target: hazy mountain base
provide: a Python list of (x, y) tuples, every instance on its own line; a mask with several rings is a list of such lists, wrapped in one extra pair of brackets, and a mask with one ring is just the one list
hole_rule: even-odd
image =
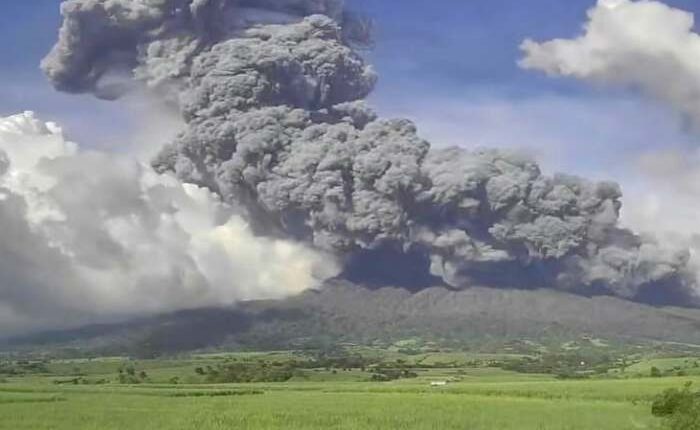
[(99, 355), (122, 354), (153, 356), (187, 351), (224, 349), (259, 350), (298, 348), (321, 348), (342, 343), (386, 345), (408, 338), (415, 338), (441, 345), (500, 350), (516, 341), (536, 342), (542, 345), (552, 345), (586, 337), (633, 344), (656, 342), (700, 345), (700, 309), (659, 308), (605, 296), (585, 297), (547, 290), (513, 290), (481, 288), (454, 291), (441, 287), (429, 288), (415, 293), (395, 288), (370, 289), (345, 282), (332, 282), (319, 291), (310, 291), (286, 300), (246, 302), (234, 308), (195, 310), (117, 324), (86, 327), (78, 330), (47, 333), (5, 341), (1, 348), (7, 351), (49, 351), (66, 355), (94, 354)]

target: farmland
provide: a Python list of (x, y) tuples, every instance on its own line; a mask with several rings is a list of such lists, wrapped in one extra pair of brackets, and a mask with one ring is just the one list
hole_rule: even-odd
[[(120, 357), (69, 359), (6, 359), (0, 369), (0, 429), (65, 430), (100, 429), (267, 429), (534, 429), (625, 429), (658, 428), (661, 422), (650, 413), (650, 403), (663, 389), (680, 387), (689, 381), (700, 386), (700, 371), (693, 356), (634, 358), (619, 367), (619, 360), (610, 361), (607, 370), (595, 364), (597, 370), (583, 369), (563, 378), (562, 371), (541, 373), (506, 370), (516, 363), (566, 366), (566, 360), (515, 354), (472, 354), (456, 351), (405, 354), (389, 349), (356, 348), (339, 353), (322, 355), (295, 351), (256, 353), (220, 353), (142, 360)], [(656, 377), (651, 377), (651, 368), (657, 369)], [(434, 387), (436, 380), (447, 384)]]

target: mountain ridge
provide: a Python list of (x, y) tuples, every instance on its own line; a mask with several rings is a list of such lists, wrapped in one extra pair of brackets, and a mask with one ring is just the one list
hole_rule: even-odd
[(342, 281), (333, 281), (318, 290), (308, 291), (288, 299), (244, 302), (230, 308), (191, 310), (121, 323), (90, 326), (72, 330), (54, 331), (7, 340), (2, 347), (4, 351), (73, 349), (95, 353), (154, 355), (206, 349), (267, 349), (317, 346), (320, 342), (370, 344), (380, 341), (389, 343), (411, 337), (417, 337), (434, 341), (473, 345), (495, 340), (503, 342), (518, 339), (548, 340), (588, 336), (625, 341), (674, 342), (700, 345), (700, 309), (650, 306), (609, 296), (587, 297), (549, 290), (522, 290), (475, 287), (457, 291), (442, 287), (432, 287), (415, 292), (393, 287), (373, 289)]

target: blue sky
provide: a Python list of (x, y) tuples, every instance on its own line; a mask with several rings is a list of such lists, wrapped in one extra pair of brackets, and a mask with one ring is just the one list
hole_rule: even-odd
[(60, 0), (3, 0), (2, 5), (3, 12), (0, 16), (0, 38), (5, 42), (0, 45), (0, 57), (2, 61), (0, 68), (0, 117), (28, 110), (36, 111), (43, 119), (59, 122), (66, 130), (67, 134), (85, 146), (103, 146), (114, 144), (115, 140), (104, 138), (113, 133), (126, 136), (123, 126), (129, 124), (129, 115), (117, 105), (98, 101), (89, 96), (77, 96), (58, 93), (52, 89), (39, 69), (39, 63), (54, 43), (61, 21), (59, 10)]
[[(422, 133), (437, 145), (456, 144), (467, 146), (509, 146), (526, 148), (536, 154), (546, 169), (567, 171), (597, 177), (621, 179), (620, 162), (632, 154), (659, 146), (694, 146), (695, 138), (685, 133), (679, 118), (665, 108), (627, 92), (602, 91), (570, 80), (554, 79), (518, 68), (519, 44), (527, 37), (540, 40), (577, 35), (594, 0), (447, 0), (427, 2), (423, 0), (383, 1), (373, 0), (347, 0), (354, 8), (376, 19), (378, 33), (376, 49), (366, 54), (381, 75), (380, 84), (370, 100), (384, 116), (407, 116), (416, 121)], [(70, 137), (89, 147), (113, 147), (128, 138), (134, 115), (121, 104), (95, 100), (91, 97), (59, 94), (50, 88), (38, 69), (39, 61), (52, 45), (60, 22), (59, 0), (3, 0), (4, 13), (0, 15), (0, 57), (3, 61), (0, 71), (0, 116), (27, 110), (36, 110), (43, 118), (60, 122)], [(666, 0), (668, 5), (700, 13), (700, 3), (694, 0)]]

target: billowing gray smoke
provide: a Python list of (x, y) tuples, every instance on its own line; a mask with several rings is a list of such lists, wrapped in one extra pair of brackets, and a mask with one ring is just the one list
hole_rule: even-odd
[(352, 47), (370, 44), (371, 25), (346, 10), (341, 0), (70, 0), (63, 3), (64, 24), (57, 44), (42, 66), (56, 88), (73, 92), (91, 92), (101, 97), (114, 97), (140, 83), (179, 105), (188, 129), (152, 162), (158, 172), (172, 171), (185, 181), (207, 186), (243, 210), (261, 233), (299, 238), (347, 259), (346, 277), (360, 280), (393, 283), (407, 277), (422, 283), (435, 275), (454, 287), (473, 285), (552, 287), (589, 294), (608, 293), (644, 300), (691, 300), (692, 278), (687, 274), (688, 252), (665, 249), (618, 226), (621, 192), (615, 183), (594, 183), (570, 176), (543, 177), (536, 163), (520, 155), (493, 150), (434, 149), (417, 135), (415, 126), (410, 121), (379, 119), (362, 101), (372, 90), (377, 76)]

